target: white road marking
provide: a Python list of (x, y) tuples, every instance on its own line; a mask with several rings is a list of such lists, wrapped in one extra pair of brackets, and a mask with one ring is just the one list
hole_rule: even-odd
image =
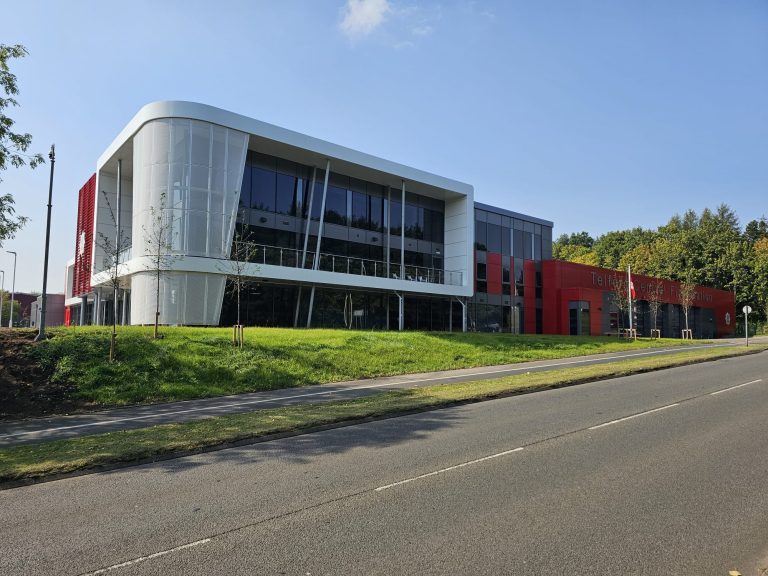
[(424, 474), (386, 485), (376, 488), (375, 491), (379, 492), (390, 488), (405, 484), (421, 479), (433, 476), (457, 469), (506, 455), (516, 452), (523, 451), (523, 447), (516, 448), (477, 459)]
[(677, 406), (680, 404), (678, 403), (674, 403), (672, 404), (650, 410), (636, 414), (626, 417), (614, 420), (590, 427), (589, 430), (593, 430), (632, 419)]
[(737, 385), (710, 393), (710, 395), (717, 395), (722, 393), (749, 385), (757, 383), (762, 382), (762, 379), (759, 379)]
[(114, 565), (91, 572), (80, 575), (82, 576), (94, 576), (107, 573), (114, 570), (130, 566), (175, 552), (201, 545), (210, 542), (212, 538), (208, 538), (182, 545), (177, 547), (162, 551)]
[(95, 422), (37, 430), (33, 430), (0, 436), (0, 440), (47, 433), (91, 427), (105, 426), (117, 423), (142, 420), (229, 408), (303, 398), (349, 392), (359, 390), (382, 388), (407, 384), (414, 384), (439, 380), (448, 380), (493, 374), (527, 371), (532, 369), (557, 367), (570, 365), (603, 362), (632, 357), (643, 356), (698, 349), (717, 347), (734, 346), (731, 344), (719, 345), (686, 346), (679, 349), (675, 348), (640, 352), (609, 357), (572, 360), (532, 367), (507, 368), (446, 376), (410, 379), (406, 378), (395, 382), (364, 385), (334, 390), (330, 390), (264, 399), (228, 403), (173, 411), (153, 413), (139, 416), (111, 419)]

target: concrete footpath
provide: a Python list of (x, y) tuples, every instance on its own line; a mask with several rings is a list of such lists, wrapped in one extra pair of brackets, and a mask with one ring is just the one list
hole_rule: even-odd
[(679, 353), (684, 351), (726, 347), (743, 344), (743, 340), (733, 339), (710, 344), (642, 350), (483, 367), (367, 379), (269, 391), (160, 404), (143, 405), (112, 409), (97, 412), (0, 422), (0, 447), (4, 447), (101, 433), (111, 431), (141, 428), (161, 424), (187, 422), (208, 417), (241, 413), (262, 409), (356, 398), (374, 394), (389, 389), (405, 389), (431, 385), (498, 378), (523, 373), (555, 370), (563, 368)]

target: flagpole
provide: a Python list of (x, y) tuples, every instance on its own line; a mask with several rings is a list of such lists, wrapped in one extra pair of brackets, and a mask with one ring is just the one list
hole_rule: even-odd
[(632, 290), (631, 269), (631, 265), (628, 265), (628, 275), (627, 284), (629, 307), (629, 322), (630, 334), (632, 334), (631, 330), (633, 329), (633, 312), (632, 307), (633, 303), (632, 298)]

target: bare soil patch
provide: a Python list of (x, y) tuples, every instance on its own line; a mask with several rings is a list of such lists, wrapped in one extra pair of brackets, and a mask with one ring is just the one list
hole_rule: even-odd
[(16, 419), (66, 413), (84, 408), (85, 403), (73, 397), (76, 386), (51, 383), (48, 377), (33, 360), (29, 355), (37, 332), (29, 330), (0, 330), (0, 420)]

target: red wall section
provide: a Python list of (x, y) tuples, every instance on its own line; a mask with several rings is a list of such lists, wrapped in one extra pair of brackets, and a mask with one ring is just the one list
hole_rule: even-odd
[(523, 267), (523, 271), (524, 295), (523, 299), (524, 309), (524, 329), (526, 334), (536, 334), (536, 269), (535, 262), (530, 260), (524, 260)]
[(96, 174), (94, 174), (79, 191), (76, 237), (75, 242), (75, 259), (73, 275), (73, 296), (80, 296), (88, 293), (91, 289), (90, 282), (92, 266), (92, 252), (94, 239), (93, 234), (95, 200), (96, 188)]
[[(612, 270), (557, 260), (542, 261), (544, 322), (544, 332), (551, 334), (569, 334), (568, 313), (568, 300), (590, 300), (592, 335), (600, 335), (600, 326), (598, 309), (602, 307), (602, 293), (611, 289), (610, 284), (614, 277), (626, 279), (626, 272)], [(697, 287), (694, 307), (711, 308), (715, 310), (716, 337), (731, 336), (735, 327), (735, 307), (734, 296), (732, 292), (703, 287)], [(675, 304), (679, 303), (679, 283), (671, 280), (662, 280), (664, 293), (659, 297), (662, 302)], [(637, 299), (643, 300), (649, 285), (655, 279), (647, 276), (633, 274), (632, 278), (637, 294)], [(730, 325), (726, 321), (726, 315), (730, 315)]]
[(502, 277), (501, 254), (491, 253), (487, 253), (487, 290), (489, 294), (502, 294)]

